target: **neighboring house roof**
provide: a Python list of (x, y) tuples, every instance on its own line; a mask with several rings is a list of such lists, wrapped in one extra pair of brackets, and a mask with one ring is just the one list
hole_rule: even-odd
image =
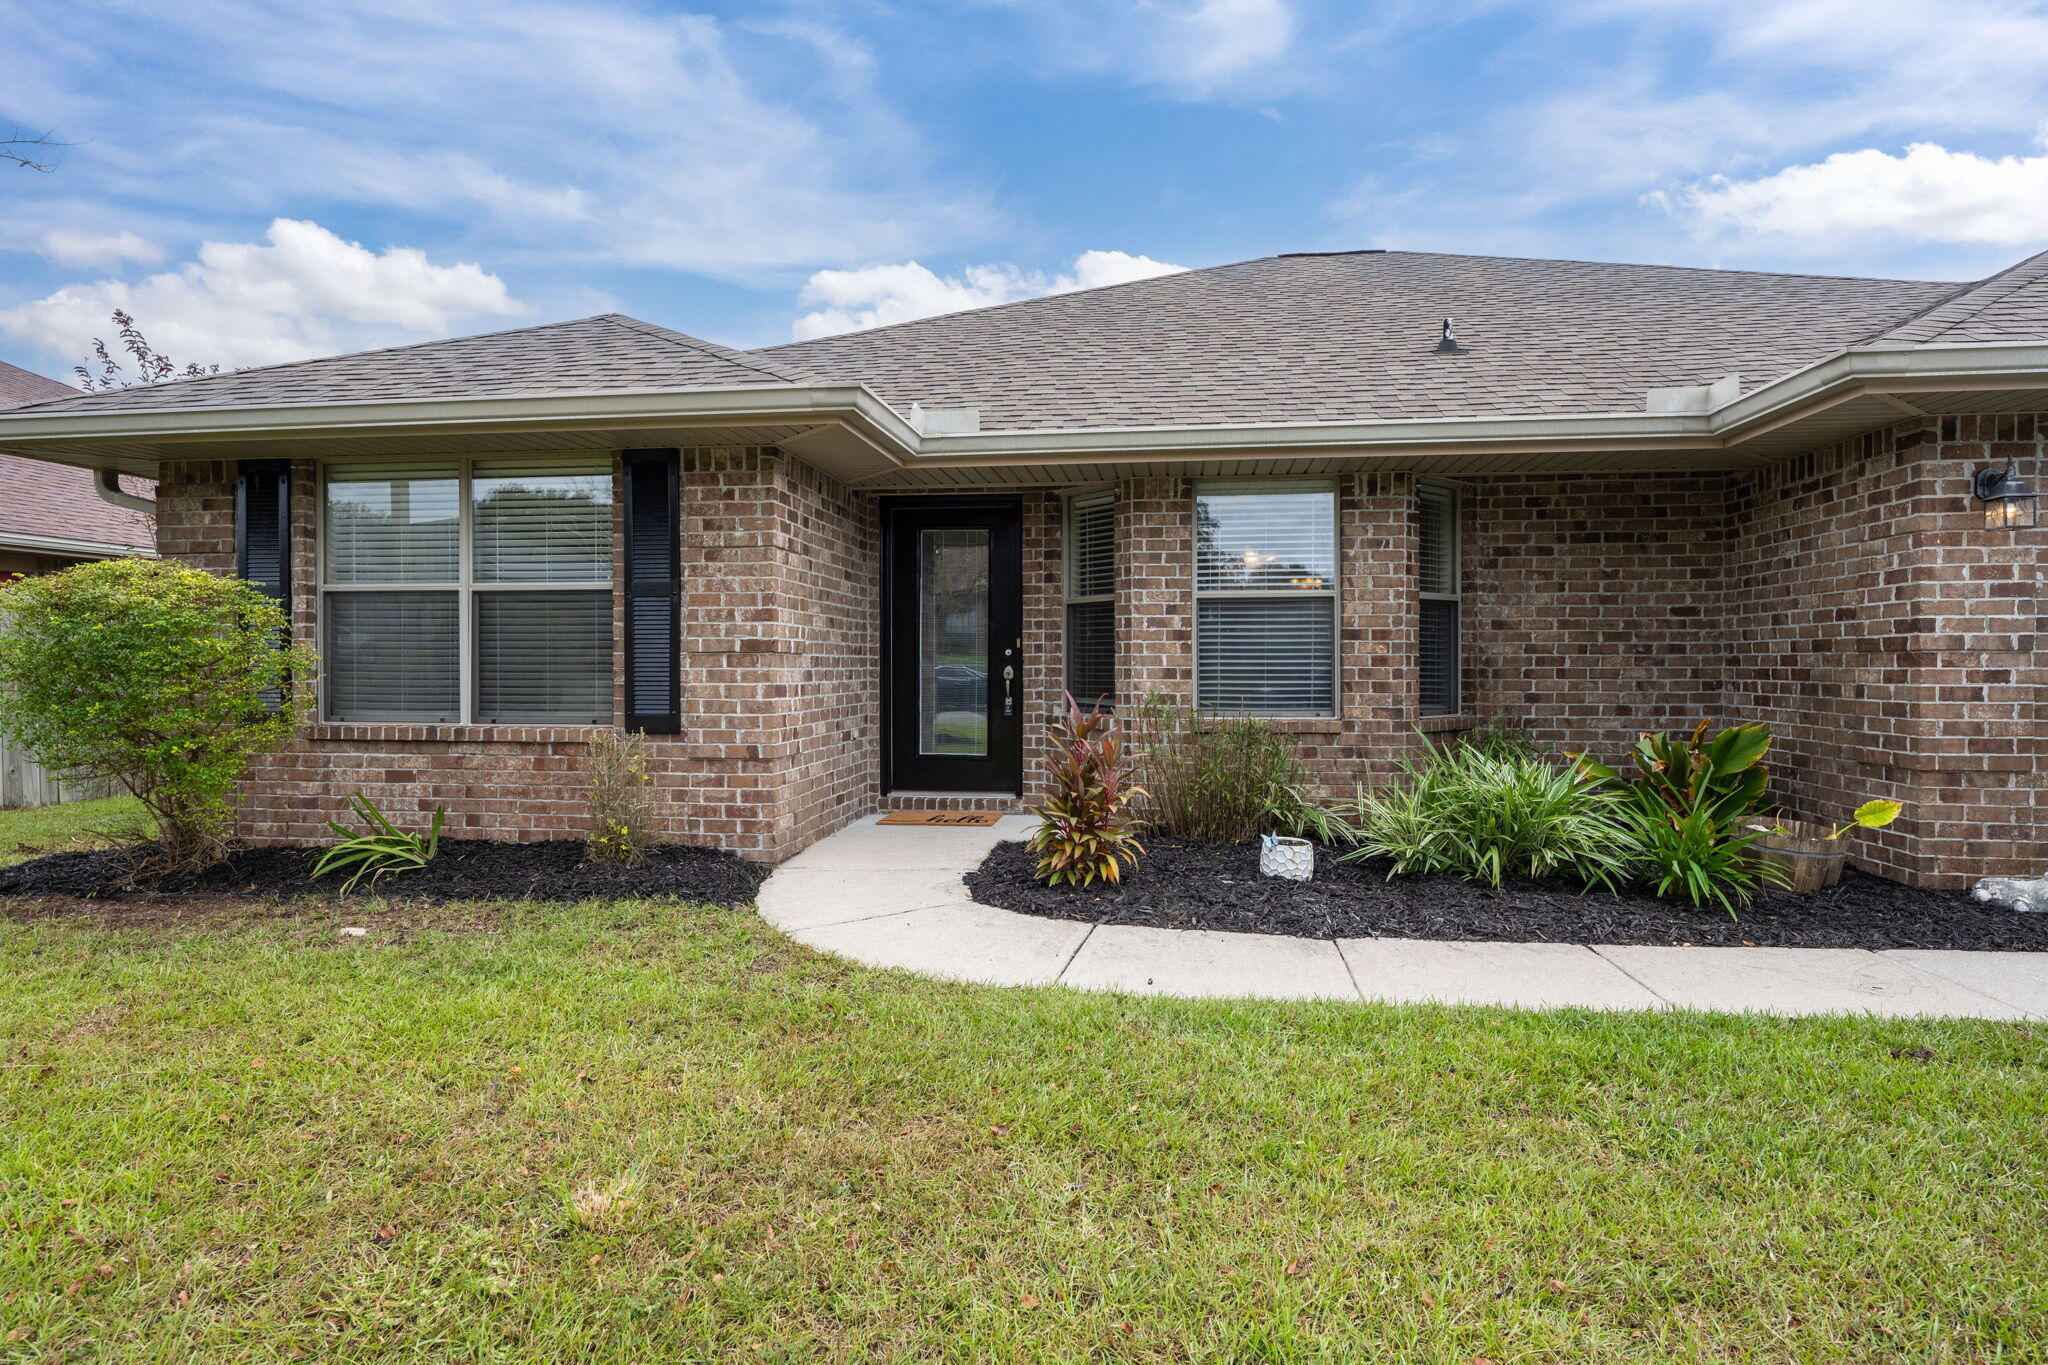
[(339, 402), (641, 389), (724, 388), (802, 383), (807, 376), (771, 358), (747, 354), (621, 315), (609, 314), (561, 323), (258, 368), (103, 393), (71, 396), (34, 406), (37, 414), (111, 410), (134, 411), (208, 407), (243, 407)]
[[(894, 406), (979, 407), (982, 430), (1591, 413), (1641, 411), (1649, 388), (1701, 384), (1740, 373), (1743, 391), (1812, 363), (1954, 293), (1954, 284), (1386, 251), (1279, 256), (769, 348), (759, 353), (822, 375), (865, 382)], [(1458, 349), (1439, 350), (1440, 322), (1453, 317)]]
[[(48, 550), (54, 553), (82, 552), (88, 546), (106, 553), (154, 549), (156, 533), (151, 516), (110, 505), (93, 491), (93, 475), (85, 470), (0, 454), (0, 546)], [(57, 398), (79, 396), (77, 389), (0, 361), (0, 410)], [(148, 496), (152, 488), (146, 481), (130, 479), (125, 484), (129, 491)]]

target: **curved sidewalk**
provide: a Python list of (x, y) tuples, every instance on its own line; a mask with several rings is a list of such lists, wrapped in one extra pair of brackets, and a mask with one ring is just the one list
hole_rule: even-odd
[(765, 920), (801, 943), (873, 966), (900, 968), (939, 978), (998, 985), (1047, 985), (1190, 997), (1359, 1000), (1613, 1009), (1687, 1008), (1792, 1015), (1844, 1013), (2013, 1019), (2048, 1018), (2048, 953), (1768, 948), (1706, 948), (1450, 942), (1369, 938), (1331, 940), (1089, 924), (1024, 915), (974, 903), (961, 880), (1000, 840), (1024, 838), (1035, 821), (1007, 815), (994, 827), (977, 829), (878, 825), (871, 815), (821, 841), (780, 866), (763, 884), (757, 901)]

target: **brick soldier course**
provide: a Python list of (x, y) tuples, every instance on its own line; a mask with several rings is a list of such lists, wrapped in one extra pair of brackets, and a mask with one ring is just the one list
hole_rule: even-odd
[[(434, 345), (57, 402), (0, 416), (0, 452), (156, 475), (161, 552), (224, 573), (237, 565), (237, 449), (291, 460), (292, 618), (303, 642), (320, 641), (316, 583), (320, 460), (342, 454), (424, 457), (395, 426), (344, 436), (313, 421), (286, 441), (214, 431), (119, 445), (95, 419), (197, 424), (220, 409), (277, 414), (310, 402), (521, 404), (658, 391), (730, 416), (494, 417), (451, 411), (470, 434), (437, 436), (437, 454), (544, 451), (671, 447), (679, 453), (680, 729), (648, 737), (662, 835), (780, 861), (863, 815), (894, 806), (1016, 807), (1015, 794), (888, 791), (883, 750), (883, 499), (998, 492), (1020, 500), (1025, 792), (1064, 683), (1065, 494), (1113, 488), (1117, 695), (1195, 696), (1194, 495), (1203, 479), (1316, 478), (1337, 490), (1337, 702), (1334, 715), (1275, 717), (1330, 790), (1386, 777), (1425, 733), (1457, 732), (1495, 714), (1528, 724), (1545, 743), (1617, 758), (1638, 731), (1756, 718), (1774, 727), (1777, 792), (1794, 814), (1828, 819), (1877, 794), (1908, 803), (1899, 823), (1856, 839), (1857, 861), (1905, 882), (1957, 887), (1986, 874), (2038, 875), (2048, 863), (2048, 678), (2040, 642), (2046, 530), (1991, 530), (1970, 494), (1971, 474), (1989, 464), (2040, 472), (2048, 416), (1992, 406), (2027, 393), (2014, 368), (2038, 363), (2048, 413), (2048, 303), (2033, 260), (1972, 287), (1355, 252), (1349, 258), (1279, 258), (753, 353), (732, 352), (626, 319), (596, 319), (452, 343), (464, 375), (498, 352), (520, 382), (448, 378)], [(403, 821), (446, 806), (449, 834), (546, 840), (582, 834), (589, 727), (321, 722), (255, 771), (241, 796), (241, 834), (256, 842), (316, 841), (355, 790)], [(1462, 562), (1461, 709), (1423, 714), (1417, 629), (1420, 483), (1457, 489)], [(1896, 366), (1908, 350), (1941, 378), (1829, 382), (1827, 365)], [(1740, 428), (1767, 383), (1809, 384), (1815, 397)], [(975, 412), (980, 430), (938, 437), (910, 422), (911, 407)], [(1458, 295), (1460, 354), (1433, 348), (1441, 292)], [(1576, 341), (1544, 318), (1588, 271)], [(1411, 438), (1332, 428), (1310, 443), (1298, 423), (1418, 423)], [(1650, 390), (1690, 386), (1699, 419), (1663, 417)], [(1539, 426), (1584, 413), (1633, 422), (1626, 435)], [(1529, 437), (1475, 428), (1449, 442), (1431, 422), (1529, 422)], [(1355, 275), (1378, 289), (1350, 335), (1341, 320)], [(1077, 454), (1043, 448), (1068, 433), (1125, 432)], [(1637, 288), (1636, 313), (1600, 315), (1615, 284)], [(615, 642), (615, 717), (623, 722), (629, 661)], [(1654, 347), (1630, 329), (1646, 309), (1665, 319)], [(1141, 364), (1146, 327), (1173, 363)], [(766, 412), (800, 394), (822, 417)], [(1414, 308), (1389, 318), (1395, 284), (1414, 291)], [(553, 352), (570, 372), (551, 389), (542, 377)], [(629, 607), (615, 572), (614, 642)]]

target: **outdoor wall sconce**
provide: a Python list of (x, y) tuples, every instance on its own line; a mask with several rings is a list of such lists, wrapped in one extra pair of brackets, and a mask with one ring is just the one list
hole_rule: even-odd
[(1974, 496), (1984, 505), (1985, 525), (1987, 530), (2015, 530), (2032, 528), (2037, 524), (2038, 494), (2027, 481), (2018, 475), (2013, 461), (2009, 459), (2005, 468), (1987, 467), (1976, 472), (1973, 482)]

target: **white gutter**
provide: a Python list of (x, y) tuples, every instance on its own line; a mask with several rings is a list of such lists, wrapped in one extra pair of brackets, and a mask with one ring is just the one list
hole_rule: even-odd
[(156, 504), (154, 500), (125, 492), (119, 486), (119, 476), (116, 471), (97, 468), (94, 472), (94, 490), (102, 500), (114, 506), (151, 515), (156, 513)]
[(158, 552), (152, 547), (38, 535), (0, 530), (0, 548), (32, 552), (100, 558), (141, 557), (156, 558)]
[(285, 405), (261, 408), (216, 407), (64, 413), (0, 412), (0, 448), (81, 439), (151, 443), (401, 432), (430, 429), (549, 427), (646, 428), (679, 422), (703, 425), (839, 421), (862, 433), (885, 458), (900, 464), (993, 465), (1056, 460), (1191, 458), (1206, 452), (1293, 454), (1401, 453), (1430, 450), (1729, 449), (1748, 437), (1864, 395), (1967, 388), (2048, 387), (2048, 343), (2028, 342), (1847, 348), (1706, 413), (1622, 413), (998, 431), (926, 435), (862, 384), (779, 385)]

